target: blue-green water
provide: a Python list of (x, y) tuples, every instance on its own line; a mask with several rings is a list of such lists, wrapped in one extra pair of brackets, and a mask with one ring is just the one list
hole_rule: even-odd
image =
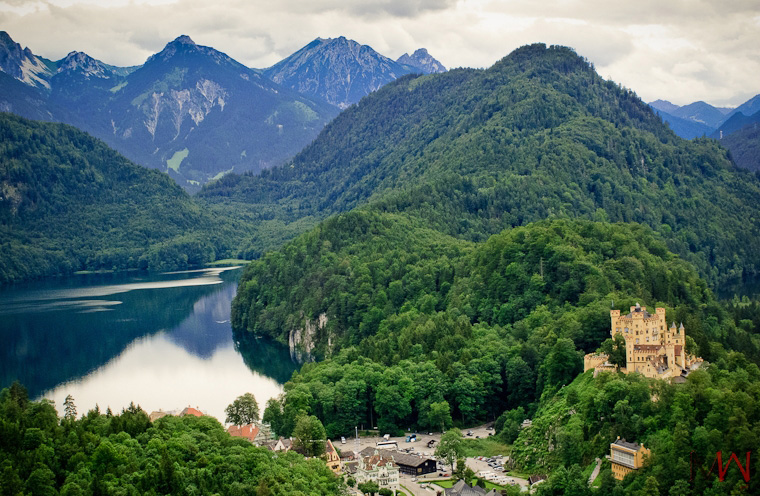
[(291, 360), (287, 349), (275, 343), (233, 335), (230, 323), (230, 308), (241, 269), (207, 269), (196, 271), (146, 276), (108, 275), (80, 276), (8, 288), (0, 290), (0, 387), (6, 387), (16, 379), (27, 387), (31, 397), (52, 399), (60, 412), (66, 395), (72, 394), (80, 414), (95, 406), (119, 411), (133, 402), (149, 412), (160, 409), (167, 411), (193, 406), (224, 421), (224, 407), (241, 394), (252, 391), (262, 409), (268, 397), (277, 396), (297, 365)]

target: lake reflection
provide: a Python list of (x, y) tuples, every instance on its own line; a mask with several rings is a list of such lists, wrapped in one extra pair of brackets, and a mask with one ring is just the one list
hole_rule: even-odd
[(255, 395), (262, 409), (267, 399), (278, 394), (296, 366), (290, 359), (286, 347), (262, 340), (245, 340), (243, 357), (236, 349), (230, 324), (230, 306), (241, 270), (211, 269), (149, 277), (100, 276), (70, 279), (3, 290), (0, 294), (0, 337), (3, 341), (0, 357), (0, 388), (17, 379), (28, 388), (32, 397), (52, 398), (60, 413), (65, 395), (72, 394), (80, 414), (98, 404), (103, 411), (108, 406), (116, 413), (133, 401), (147, 411), (180, 409), (189, 406), (197, 407), (223, 421), (225, 407), (240, 394), (250, 391)]

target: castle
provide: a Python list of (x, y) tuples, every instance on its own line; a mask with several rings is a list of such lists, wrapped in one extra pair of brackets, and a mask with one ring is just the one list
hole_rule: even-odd
[[(702, 362), (701, 358), (696, 358), (685, 353), (685, 330), (682, 323), (677, 329), (675, 321), (668, 328), (664, 308), (656, 308), (655, 314), (651, 314), (637, 303), (635, 306), (630, 307), (630, 313), (621, 317), (620, 310), (611, 310), (611, 337), (622, 334), (626, 345), (626, 367), (621, 369), (624, 373), (638, 372), (647, 377), (664, 379), (680, 377)], [(584, 371), (594, 369), (596, 373), (602, 370), (614, 370), (615, 366), (609, 363), (607, 354), (593, 353), (585, 356), (584, 363)]]

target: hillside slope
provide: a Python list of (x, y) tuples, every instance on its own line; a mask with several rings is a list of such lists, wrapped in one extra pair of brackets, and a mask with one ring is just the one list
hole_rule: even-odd
[[(643, 223), (662, 233), (670, 249), (694, 263), (713, 286), (751, 276), (760, 270), (760, 226), (757, 219), (758, 178), (733, 167), (723, 150), (713, 140), (684, 141), (673, 134), (646, 104), (629, 91), (599, 77), (590, 65), (568, 48), (534, 45), (520, 48), (487, 70), (453, 70), (443, 74), (405, 77), (372, 94), (331, 122), (315, 141), (284, 166), (253, 176), (227, 176), (200, 193), (209, 202), (267, 205), (275, 222), (304, 228), (329, 215), (374, 201), (377, 209), (393, 212), (413, 212), (442, 232), (464, 239), (480, 240), (508, 228), (551, 217), (577, 217)], [(261, 235), (249, 249), (262, 249)]]
[(150, 268), (156, 270), (171, 270), (204, 263), (228, 254), (228, 241), (236, 235), (204, 211), (164, 173), (135, 165), (100, 141), (70, 126), (35, 122), (8, 114), (0, 114), (0, 233), (2, 256), (0, 260), (0, 283), (85, 269), (105, 269)]

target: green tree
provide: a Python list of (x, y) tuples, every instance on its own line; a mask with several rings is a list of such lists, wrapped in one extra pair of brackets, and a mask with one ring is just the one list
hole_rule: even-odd
[(445, 401), (431, 403), (428, 412), (428, 425), (438, 427), (440, 426), (441, 432), (444, 432), (447, 427), (451, 426), (452, 421), (449, 403)]
[(324, 427), (321, 421), (315, 416), (310, 416), (302, 415), (297, 419), (295, 427), (293, 431), (294, 443), (294, 448), (300, 452), (307, 456), (315, 457), (323, 455), (325, 451), (326, 436)]
[(602, 352), (608, 355), (608, 361), (612, 364), (624, 369), (627, 363), (626, 354), (626, 347), (625, 340), (622, 334), (618, 333), (612, 338), (608, 338), (601, 344), (600, 349)]
[(648, 476), (646, 480), (644, 486), (640, 492), (640, 496), (660, 496), (659, 485), (656, 478), (652, 476)]
[(571, 339), (567, 338), (560, 338), (556, 342), (544, 361), (542, 366), (544, 369), (546, 381), (548, 385), (558, 385), (569, 384), (582, 369), (582, 361)]
[(269, 424), (271, 428), (276, 435), (282, 435), (283, 418), (282, 405), (280, 401), (276, 398), (270, 398), (267, 402), (262, 418), (262, 422)]
[(71, 420), (76, 419), (77, 413), (76, 407), (74, 402), (74, 398), (70, 394), (66, 396), (64, 403), (64, 419)]
[(454, 470), (454, 462), (465, 455), (463, 440), (461, 431), (457, 428), (453, 428), (443, 434), (440, 442), (435, 452), (435, 455), (446, 460), (447, 464)]
[(245, 394), (237, 398), (229, 405), (225, 408), (226, 418), (226, 422), (236, 425), (246, 425), (258, 420), (259, 418), (259, 406), (253, 394), (249, 393), (245, 393)]
[(364, 494), (372, 496), (377, 493), (378, 493), (380, 489), (377, 483), (372, 481), (367, 481), (369, 482), (362, 483), (358, 485), (358, 489)]

